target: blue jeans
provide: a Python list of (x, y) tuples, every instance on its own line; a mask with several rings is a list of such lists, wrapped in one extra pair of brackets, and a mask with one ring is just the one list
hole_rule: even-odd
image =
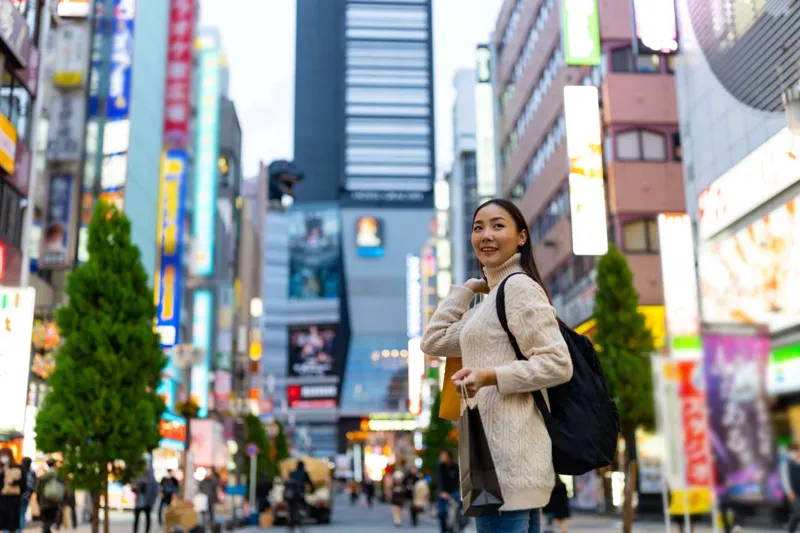
[(477, 533), (540, 533), (541, 529), (541, 513), (539, 509), (531, 509), (533, 510), (511, 511), (498, 512), (497, 514), (475, 518)]
[(24, 530), (25, 529), (27, 524), (26, 517), (27, 511), (29, 506), (29, 502), (23, 501), (21, 504), (20, 526), (20, 530)]
[[(448, 533), (448, 515), (450, 500), (440, 497), (438, 499), (438, 513), (440, 529), (440, 533)], [(451, 494), (451, 498), (460, 504), (460, 493), (457, 491)]]

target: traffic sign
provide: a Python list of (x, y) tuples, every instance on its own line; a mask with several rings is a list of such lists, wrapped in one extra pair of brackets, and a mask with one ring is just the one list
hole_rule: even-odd
[(252, 443), (248, 443), (246, 447), (246, 454), (250, 457), (254, 457), (259, 454), (259, 449), (257, 445)]

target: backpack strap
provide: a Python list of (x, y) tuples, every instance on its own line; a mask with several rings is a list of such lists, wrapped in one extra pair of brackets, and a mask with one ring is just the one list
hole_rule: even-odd
[[(511, 331), (508, 324), (505, 303), (505, 294), (504, 290), (507, 282), (512, 276), (524, 273), (520, 272), (515, 272), (506, 277), (501, 283), (497, 290), (496, 301), (496, 307), (499, 320), (506, 334), (518, 360), (527, 361), (522, 352), (515, 337)], [(551, 415), (541, 390), (537, 390), (532, 392), (533, 397), (536, 405), (545, 420), (549, 419)]]

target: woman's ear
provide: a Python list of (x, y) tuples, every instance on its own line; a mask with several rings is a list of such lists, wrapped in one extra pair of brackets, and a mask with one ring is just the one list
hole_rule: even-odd
[(522, 246), (526, 243), (528, 239), (528, 235), (527, 230), (522, 230), (519, 235), (518, 238), (518, 246)]

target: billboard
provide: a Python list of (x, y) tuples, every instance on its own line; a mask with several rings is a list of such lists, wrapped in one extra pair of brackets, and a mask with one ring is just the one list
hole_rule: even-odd
[(356, 224), (356, 240), (357, 252), (359, 257), (374, 258), (379, 258), (384, 256), (384, 245), (383, 220), (375, 217), (360, 217)]
[(73, 234), (74, 219), (73, 204), (75, 200), (75, 193), (76, 183), (73, 174), (57, 174), (50, 177), (44, 230), (41, 240), (41, 251), (38, 265), (39, 269), (67, 268), (72, 262), (74, 249)]
[(289, 376), (322, 376), (333, 375), (335, 366), (334, 345), (336, 337), (336, 325), (303, 325), (303, 326), (289, 326)]
[(640, 54), (652, 54), (656, 53), (673, 54), (678, 51), (677, 20), (675, 6), (675, 0), (633, 0), (636, 36)]
[(163, 449), (184, 450), (186, 441), (186, 420), (182, 417), (166, 412), (162, 414), (159, 426), (159, 430), (161, 438), (159, 447)]
[(188, 164), (185, 150), (170, 150), (164, 153), (162, 160), (157, 232), (157, 251), (155, 277), (156, 329), (160, 336), (161, 348), (171, 348), (179, 342), (182, 278), (183, 240), (184, 194)]
[(782, 502), (783, 497), (778, 466), (776, 443), (771, 420), (770, 405), (766, 389), (766, 370), (770, 347), (770, 338), (768, 332), (759, 328), (747, 328), (753, 330), (731, 335), (729, 331), (722, 332), (708, 331), (703, 335), (703, 347), (713, 450), (716, 468), (717, 493), (739, 502), (761, 503), (767, 501)]
[(335, 408), (337, 405), (338, 389), (338, 385), (289, 385), (287, 388), (287, 399), (289, 408)]
[(800, 196), (744, 228), (702, 244), (699, 254), (699, 261), (702, 305), (704, 320), (713, 323), (763, 324), (773, 331), (778, 331), (800, 324), (800, 263)]
[(0, 331), (0, 384), (0, 403), (3, 407), (0, 411), (0, 432), (4, 433), (23, 432), (25, 424), (25, 417), (31, 356), (31, 341), (33, 330), (33, 319), (35, 300), (35, 290), (31, 288), (16, 288), (0, 287), (0, 324), (4, 324)]
[(218, 169), (220, 97), (220, 52), (214, 46), (199, 49), (198, 60), (199, 70), (198, 105), (196, 127), (197, 131), (196, 146), (194, 201), (194, 213), (192, 223), (192, 273), (198, 276), (211, 276), (214, 272), (215, 218)]
[(700, 331), (700, 317), (697, 284), (693, 282), (697, 277), (692, 222), (687, 214), (660, 214), (657, 219), (661, 257), (664, 295), (665, 302), (667, 331), (670, 348), (673, 354), (679, 350), (692, 350), (697, 351), (701, 350)]
[(209, 384), (211, 368), (211, 341), (213, 306), (213, 297), (210, 290), (195, 290), (193, 297), (193, 306), (192, 317), (193, 321), (192, 332), (192, 345), (205, 351), (203, 359), (200, 363), (193, 365), (191, 371), (191, 398), (199, 405), (198, 418), (208, 417), (209, 405)]
[(112, 48), (110, 59), (110, 69), (106, 107), (106, 118), (111, 121), (127, 119), (130, 111), (131, 88), (132, 82), (132, 69), (134, 38), (134, 25), (136, 0), (115, 0), (114, 14), (115, 18), (111, 36)]
[(340, 255), (340, 221), (338, 211), (334, 208), (314, 210), (296, 210), (289, 215), (289, 233), (290, 265), (289, 298), (298, 300), (338, 298), (341, 280)]
[(86, 18), (90, 15), (91, 0), (58, 0), (57, 13), (59, 17), (68, 18)]
[(562, 7), (562, 36), (565, 54), (565, 61), (568, 66), (595, 66), (600, 64), (601, 55), (599, 21), (597, 0), (563, 0)]
[(604, 255), (608, 249), (608, 238), (603, 170), (602, 138), (600, 124), (599, 99), (597, 87), (588, 86), (566, 86), (564, 90), (564, 97), (567, 152), (569, 160), (569, 188), (570, 194), (573, 254), (578, 255)]
[(800, 391), (800, 344), (795, 344), (774, 349), (771, 354), (767, 372), (767, 388), (770, 395), (777, 395), (791, 393)]
[(168, 147), (184, 147), (188, 144), (189, 122), (191, 114), (191, 94), (193, 51), (193, 35), (195, 12), (193, 0), (170, 0), (170, 11), (165, 96), (164, 140)]

